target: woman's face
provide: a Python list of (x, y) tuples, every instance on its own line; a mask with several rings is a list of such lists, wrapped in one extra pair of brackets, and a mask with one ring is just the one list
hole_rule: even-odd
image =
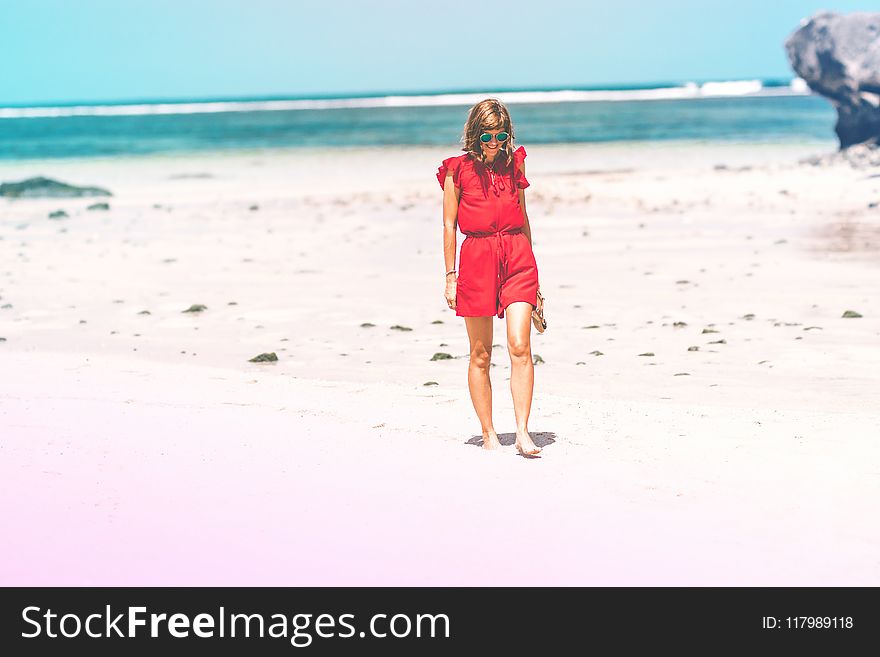
[(496, 136), (500, 133), (508, 134), (508, 132), (502, 128), (497, 129), (483, 129), (480, 134), (488, 134), (492, 136), (491, 140), (488, 142), (484, 142), (481, 138), (480, 143), (484, 156), (491, 161), (503, 147), (506, 143), (506, 141), (499, 141)]

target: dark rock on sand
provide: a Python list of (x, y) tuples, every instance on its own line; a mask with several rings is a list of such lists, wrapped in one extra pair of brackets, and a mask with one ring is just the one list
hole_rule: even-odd
[(412, 331), (413, 329), (411, 328), (399, 325), (395, 325), (390, 327), (393, 330), (408, 331)]
[(207, 309), (206, 305), (198, 304), (193, 304), (187, 309), (183, 311), (183, 313), (192, 312), (201, 312)]
[(138, 313), (140, 315), (149, 315), (152, 313), (148, 310), (143, 310)]
[(444, 352), (436, 352), (430, 360), (433, 361), (451, 359), (454, 357), (449, 354)]
[(823, 166), (832, 164), (845, 163), (856, 169), (868, 169), (880, 166), (880, 145), (874, 142), (867, 142), (853, 145), (837, 152), (807, 157), (799, 161), (802, 163), (809, 164), (815, 166)]
[(688, 351), (699, 351), (699, 346), (690, 346), (689, 348), (688, 346)]
[(110, 209), (109, 203), (103, 202), (99, 202), (89, 205), (86, 209), (89, 211), (106, 211)]
[(847, 310), (843, 313), (842, 318), (861, 318), (862, 316), (861, 314), (855, 311), (851, 310)]
[(539, 355), (538, 354), (534, 354), (533, 361), (533, 365), (542, 364), (540, 363), (545, 363), (544, 359)]
[(273, 362), (279, 360), (275, 352), (266, 352), (258, 355), (253, 358), (249, 359), (249, 362)]
[(656, 355), (652, 352), (646, 352), (644, 353), (638, 354), (638, 356), (647, 356), (652, 357)]
[(837, 110), (836, 132), (842, 150), (859, 143), (880, 140), (880, 13), (857, 12), (844, 15), (825, 11), (821, 11), (802, 21), (800, 27), (789, 36), (784, 45), (792, 68), (807, 83), (811, 90), (828, 98)]
[(423, 386), (434, 386), (439, 385), (437, 382), (433, 381), (428, 381), (423, 384)]
[(55, 210), (57, 211), (50, 212), (48, 216), (49, 219), (53, 219), (66, 218), (69, 216), (64, 210)]
[(111, 192), (102, 188), (94, 187), (80, 187), (43, 177), (35, 177), (18, 182), (0, 183), (0, 196), (11, 198), (63, 198), (97, 196), (112, 196)]
[(375, 327), (375, 324), (369, 322), (365, 322), (361, 324), (360, 327), (365, 328)]

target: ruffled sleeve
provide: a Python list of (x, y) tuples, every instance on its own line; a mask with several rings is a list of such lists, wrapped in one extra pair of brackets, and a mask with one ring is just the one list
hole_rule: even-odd
[(438, 169), (437, 176), (441, 189), (444, 189), (445, 179), (449, 171), (452, 171), (453, 178), (453, 182), (456, 187), (460, 187), (460, 170), (461, 156), (453, 156), (442, 161), (442, 165)]
[(513, 153), (514, 161), (515, 178), (516, 186), (520, 189), (524, 189), (531, 186), (524, 173), (523, 166), (524, 160), (527, 154), (525, 149), (523, 146), (519, 146)]

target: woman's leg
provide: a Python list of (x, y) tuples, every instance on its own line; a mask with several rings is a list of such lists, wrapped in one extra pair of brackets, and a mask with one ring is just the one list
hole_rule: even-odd
[(470, 344), (470, 360), (468, 370), (468, 384), (471, 398), (482, 428), (483, 444), (484, 449), (495, 449), (501, 446), (494, 428), (492, 418), (492, 390), (489, 372), (491, 357), (493, 333), (493, 315), (485, 317), (465, 317), (465, 321)]
[(508, 347), (511, 363), (510, 387), (512, 395), (517, 428), (516, 433), (516, 447), (523, 455), (534, 455), (541, 451), (533, 442), (528, 431), (528, 423), (534, 387), (534, 365), (530, 346), (532, 305), (527, 302), (520, 301), (510, 303), (505, 309)]

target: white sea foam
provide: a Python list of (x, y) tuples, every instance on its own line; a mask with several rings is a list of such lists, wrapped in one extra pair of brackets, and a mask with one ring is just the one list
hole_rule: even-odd
[(752, 95), (762, 91), (763, 86), (760, 80), (741, 80), (743, 81), (719, 82), (707, 82), (700, 87), (701, 95), (708, 96), (735, 96)]
[(806, 81), (800, 77), (796, 77), (791, 81), (790, 86), (791, 90), (796, 93), (809, 94), (811, 91)]
[(8, 108), (0, 108), (0, 118), (41, 118), (83, 116), (128, 116), (244, 112), (400, 107), (471, 105), (488, 96), (493, 96), (508, 104), (578, 102), (610, 102), (723, 97), (742, 97), (792, 95), (806, 95), (811, 92), (804, 81), (796, 77), (789, 86), (764, 88), (760, 80), (746, 80), (697, 83), (688, 82), (680, 86), (622, 90), (570, 90), (462, 93), (318, 99), (231, 101), (175, 103), (154, 103)]

